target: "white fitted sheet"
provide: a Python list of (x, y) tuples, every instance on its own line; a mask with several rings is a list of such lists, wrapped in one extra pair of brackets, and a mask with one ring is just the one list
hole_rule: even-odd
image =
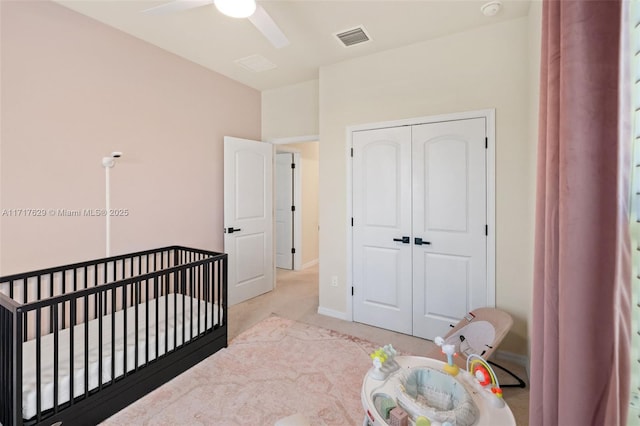
[[(156, 338), (158, 342), (158, 355), (163, 355), (167, 350), (164, 337), (168, 335), (168, 351), (174, 349), (174, 330), (178, 347), (182, 344), (183, 323), (182, 316), (184, 298), (184, 328), (187, 342), (198, 334), (198, 304), (200, 304), (200, 333), (218, 322), (218, 305), (178, 294), (170, 294), (158, 298), (158, 332), (156, 337), (156, 299), (149, 300), (149, 336), (146, 342), (146, 303), (138, 303), (138, 366), (144, 365), (147, 361), (145, 354), (148, 345), (148, 360), (156, 359)], [(23, 343), (23, 418), (29, 419), (37, 415), (36, 374), (36, 339)], [(54, 333), (41, 337), (41, 411), (53, 408), (54, 394)], [(70, 362), (70, 334), (68, 328), (58, 333), (58, 404), (69, 402)], [(84, 347), (85, 323), (74, 326), (74, 398), (84, 394), (85, 372)], [(88, 389), (93, 390), (99, 386), (99, 348), (98, 319), (89, 321)], [(104, 315), (102, 319), (102, 384), (108, 383), (112, 377), (112, 346), (111, 339), (112, 315)], [(124, 373), (124, 309), (115, 313), (115, 372), (117, 378)], [(135, 305), (126, 310), (127, 318), (127, 340), (126, 351), (127, 373), (135, 368)], [(165, 307), (168, 301), (168, 319), (166, 322)], [(191, 319), (191, 310), (193, 310), (193, 323)], [(207, 324), (205, 328), (205, 309)], [(188, 333), (191, 326), (192, 334)]]

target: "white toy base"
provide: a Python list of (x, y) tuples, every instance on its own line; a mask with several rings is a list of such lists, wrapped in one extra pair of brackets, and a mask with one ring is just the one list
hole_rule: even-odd
[[(373, 399), (385, 395), (395, 400), (395, 404), (398, 405), (398, 394), (402, 379), (411, 371), (424, 368), (438, 371), (434, 376), (440, 376), (446, 363), (431, 358), (408, 356), (399, 356), (394, 359), (398, 363), (399, 369), (382, 380), (376, 379), (376, 374), (370, 374), (373, 368), (366, 374), (362, 387), (361, 398), (365, 414), (362, 426), (383, 426), (388, 424), (376, 407)], [(461, 369), (458, 375), (454, 377), (450, 376), (447, 381), (455, 380), (454, 386), (462, 385), (466, 394), (470, 396), (478, 410), (471, 426), (516, 426), (515, 419), (510, 409), (503, 399), (495, 396), (488, 388), (484, 388), (469, 372)], [(408, 423), (411, 426), (415, 425), (415, 421), (410, 410), (405, 410), (410, 415)], [(430, 418), (432, 426), (442, 426), (443, 423)], [(456, 424), (449, 422), (452, 426)]]

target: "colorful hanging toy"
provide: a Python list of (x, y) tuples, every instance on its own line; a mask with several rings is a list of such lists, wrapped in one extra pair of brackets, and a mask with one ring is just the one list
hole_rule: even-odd
[(483, 388), (487, 389), (503, 403), (503, 394), (496, 376), (493, 370), (485, 359), (475, 354), (473, 354), (468, 356), (467, 361), (467, 369), (475, 378)]
[(399, 369), (399, 366), (395, 359), (397, 352), (390, 343), (383, 347), (379, 348), (370, 354), (373, 364), (373, 368), (369, 373), (371, 377), (377, 380), (385, 380), (389, 375), (391, 373)]

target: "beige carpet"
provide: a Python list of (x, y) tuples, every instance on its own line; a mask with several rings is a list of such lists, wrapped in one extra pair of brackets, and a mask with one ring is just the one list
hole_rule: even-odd
[(233, 340), (229, 346), (110, 418), (102, 424), (110, 425), (272, 425), (279, 419), (299, 413), (307, 417), (313, 425), (362, 425), (363, 412), (360, 400), (360, 390), (363, 378), (370, 365), (369, 353), (377, 347), (373, 343), (337, 332), (273, 316), (262, 321)]

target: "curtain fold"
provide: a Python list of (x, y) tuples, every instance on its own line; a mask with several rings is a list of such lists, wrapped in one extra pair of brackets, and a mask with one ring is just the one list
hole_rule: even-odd
[(628, 220), (628, 175), (619, 171), (629, 169), (626, 163), (628, 149), (620, 137), (619, 89), (621, 16), (623, 2), (619, 0), (599, 1), (544, 0), (543, 6), (536, 215), (531, 364), (530, 425), (621, 425), (626, 422), (629, 387), (629, 356), (630, 282)]

